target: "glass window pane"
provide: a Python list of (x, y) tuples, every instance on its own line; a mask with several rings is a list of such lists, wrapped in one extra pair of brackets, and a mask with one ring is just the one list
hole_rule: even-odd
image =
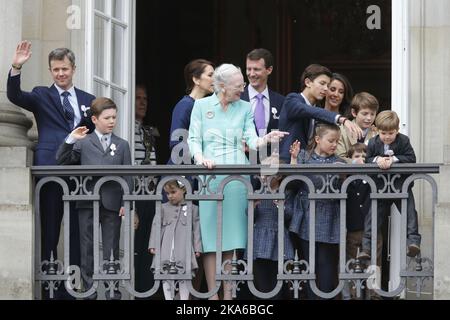
[(126, 106), (124, 105), (125, 101), (125, 96), (122, 92), (113, 89), (112, 92), (112, 99), (116, 104), (118, 108), (119, 111), (122, 112), (126, 109)]
[(104, 97), (105, 95), (106, 90), (105, 86), (95, 81), (94, 82), (94, 92), (93, 94), (97, 97)]
[(95, 0), (95, 9), (102, 12), (105, 12), (105, 0)]
[(117, 19), (122, 21), (124, 16), (124, 1), (122, 0), (112, 0), (112, 16)]
[(94, 75), (95, 75), (104, 79), (105, 77), (105, 70), (104, 66), (105, 54), (105, 37), (106, 21), (96, 15), (95, 17), (94, 43)]
[(123, 62), (125, 57), (124, 56), (124, 30), (121, 26), (115, 25), (113, 27), (113, 31), (112, 48), (113, 46), (112, 55), (112, 60), (113, 64), (112, 69), (112, 79), (113, 83), (123, 87), (125, 84), (124, 70), (125, 66)]

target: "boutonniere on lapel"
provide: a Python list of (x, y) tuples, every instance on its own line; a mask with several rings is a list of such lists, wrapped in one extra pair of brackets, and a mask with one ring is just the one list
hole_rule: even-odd
[(278, 114), (278, 110), (274, 107), (272, 107), (271, 110), (273, 117), (274, 120), (279, 120), (279, 116), (276, 114)]
[(187, 205), (183, 205), (185, 206), (182, 206), (182, 211), (184, 216), (186, 217), (187, 215)]
[(84, 117), (88, 117), (87, 112), (89, 109), (90, 111), (90, 108), (85, 106), (86, 105), (82, 105), (81, 107), (81, 111), (83, 112)]
[(117, 149), (116, 145), (113, 143), (110, 145), (111, 153), (110, 152), (111, 156), (115, 156), (115, 152)]

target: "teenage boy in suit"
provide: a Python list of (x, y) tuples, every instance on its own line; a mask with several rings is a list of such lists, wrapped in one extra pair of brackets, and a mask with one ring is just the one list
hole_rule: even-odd
[[(93, 134), (87, 135), (88, 131), (87, 127), (80, 127), (74, 130), (60, 147), (57, 154), (57, 162), (61, 165), (99, 165), (103, 166), (114, 165), (131, 165), (131, 155), (128, 142), (116, 136), (112, 132), (116, 124), (117, 108), (114, 102), (107, 98), (99, 98), (93, 101), (91, 109), (92, 115), (92, 120), (95, 125), (95, 130)], [(103, 254), (103, 260), (109, 260), (112, 252), (115, 260), (119, 260), (119, 247), (121, 220), (121, 216), (124, 216), (124, 208), (122, 204), (122, 188), (115, 182), (105, 182), (100, 189), (100, 220), (102, 232)], [(81, 272), (84, 286), (87, 291), (93, 284), (93, 214), (92, 202), (80, 201), (77, 204), (79, 218), (81, 249)], [(121, 294), (116, 286), (113, 299), (121, 299)], [(88, 184), (87, 189), (92, 191), (98, 177)], [(131, 193), (134, 187), (130, 177), (126, 178)], [(111, 298), (108, 291), (105, 298)], [(96, 298), (95, 294), (92, 299)]]
[(289, 150), (292, 144), (296, 141), (300, 141), (301, 148), (305, 149), (314, 132), (315, 121), (320, 121), (331, 124), (336, 124), (345, 126), (350, 133), (358, 139), (362, 138), (362, 130), (355, 124), (340, 114), (317, 107), (317, 103), (325, 99), (332, 74), (329, 69), (320, 65), (314, 64), (307, 67), (303, 73), (301, 79), (301, 93), (290, 93), (285, 100), (281, 112), (279, 122), (279, 130), (285, 132), (289, 132), (289, 136), (282, 140), (280, 144), (280, 158), (288, 164), (291, 158)]
[[(86, 126), (91, 130), (95, 129), (88, 114), (88, 109), (95, 97), (88, 93), (73, 87), (73, 77), (76, 71), (75, 56), (73, 52), (66, 48), (54, 49), (48, 56), (49, 68), (54, 84), (49, 87), (37, 86), (30, 92), (21, 91), (21, 68), (31, 57), (31, 42), (23, 41), (18, 44), (12, 63), (12, 68), (9, 73), (7, 84), (7, 97), (12, 103), (33, 113), (36, 120), (38, 132), (38, 142), (34, 154), (33, 165), (38, 166), (47, 166), (56, 165), (55, 155), (59, 146), (76, 126)], [(57, 260), (57, 250), (63, 214), (62, 188), (54, 183), (48, 183), (42, 188), (40, 204), (42, 235), (42, 260), (50, 260), (51, 252)], [(80, 255), (78, 218), (73, 212), (70, 216), (70, 264), (79, 265)]]

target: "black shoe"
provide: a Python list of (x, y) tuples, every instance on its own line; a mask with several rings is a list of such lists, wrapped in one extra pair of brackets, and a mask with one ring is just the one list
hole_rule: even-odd
[(420, 247), (416, 244), (412, 244), (408, 246), (407, 256), (410, 257), (414, 258), (415, 257), (419, 254), (420, 254)]

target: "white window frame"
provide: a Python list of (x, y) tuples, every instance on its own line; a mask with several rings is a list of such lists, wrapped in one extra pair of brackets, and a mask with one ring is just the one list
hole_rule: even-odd
[(408, 136), (409, 132), (409, 126), (410, 118), (409, 101), (410, 97), (409, 93), (410, 85), (410, 4), (408, 0), (392, 0), (392, 63), (391, 67), (392, 71), (392, 81), (391, 106), (393, 111), (397, 112), (401, 121), (400, 126), (400, 131)]
[[(95, 9), (95, 0), (86, 0), (86, 14), (85, 55), (86, 59), (85, 66), (85, 87), (87, 91), (96, 94), (95, 89), (95, 83), (104, 86), (104, 96), (111, 98), (113, 89), (120, 92), (124, 95), (124, 105), (118, 105), (120, 113), (118, 119), (118, 124), (116, 132), (121, 138), (130, 141), (134, 140), (134, 123), (134, 98), (135, 76), (135, 58), (134, 54), (135, 50), (135, 0), (124, 0), (122, 21), (112, 16), (112, 0), (104, 0), (105, 6), (104, 12)], [(102, 19), (106, 23), (105, 27), (103, 60), (104, 68), (104, 77), (97, 76), (94, 71), (95, 55), (95, 18), (96, 16)], [(113, 65), (112, 61), (113, 43), (112, 39), (113, 35), (113, 28), (115, 25), (122, 26), (125, 30), (123, 40), (123, 62), (118, 66)], [(112, 67), (123, 68), (121, 73), (124, 78), (120, 85), (113, 82), (112, 75)]]
[[(410, 110), (409, 106), (410, 96), (410, 5), (409, 0), (392, 0), (392, 80), (391, 109), (397, 113), (400, 119), (400, 132), (409, 136)], [(401, 225), (401, 214), (394, 205), (391, 209), (389, 258), (390, 258), (390, 273), (389, 290), (393, 290), (397, 288), (401, 281), (400, 276), (401, 267), (400, 254)], [(403, 296), (407, 294), (404, 290)]]

